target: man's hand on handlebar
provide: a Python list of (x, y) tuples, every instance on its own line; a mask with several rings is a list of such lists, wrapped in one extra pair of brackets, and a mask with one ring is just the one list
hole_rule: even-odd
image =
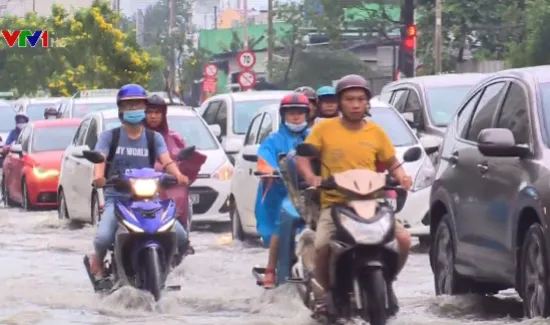
[(106, 181), (105, 177), (101, 176), (97, 177), (98, 176), (94, 176), (93, 183), (96, 187), (101, 187), (105, 186), (106, 182)]
[(410, 190), (413, 184), (412, 179), (410, 176), (406, 175), (405, 176), (398, 180), (400, 184), (401, 187), (406, 190)]
[(311, 187), (318, 187), (321, 185), (322, 181), (323, 180), (321, 176), (318, 176), (314, 175), (310, 177), (309, 176), (306, 180), (306, 183)]
[(189, 181), (188, 177), (183, 174), (180, 173), (178, 176), (176, 176), (177, 179), (179, 184), (188, 184), (189, 182)]

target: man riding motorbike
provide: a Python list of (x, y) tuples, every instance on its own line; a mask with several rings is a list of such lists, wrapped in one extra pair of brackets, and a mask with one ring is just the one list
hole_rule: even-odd
[(310, 87), (306, 86), (303, 86), (296, 89), (295, 92), (300, 93), (302, 93), (308, 98), (309, 102), (309, 110), (308, 123), (308, 127), (312, 127), (314, 123), (317, 111), (317, 101), (318, 101), (316, 93), (314, 89)]
[(18, 138), (20, 134), (22, 129), (26, 126), (29, 121), (29, 117), (24, 113), (17, 113), (15, 117), (15, 119), (16, 127), (12, 130), (9, 133), (5, 143), (6, 146), (10, 145), (15, 142)]
[(321, 86), (317, 91), (318, 104), (317, 111), (318, 112), (317, 116), (321, 118), (330, 118), (339, 116), (338, 105), (335, 88), (331, 86)]
[[(181, 149), (185, 148), (185, 143), (182, 137), (176, 132), (169, 129), (167, 118), (167, 112), (168, 108), (165, 100), (160, 95), (153, 95), (148, 97), (148, 103), (146, 111), (146, 118), (143, 124), (148, 128), (159, 133), (163, 136), (170, 155), (172, 159), (176, 159), (177, 155)], [(183, 185), (161, 190), (160, 195), (162, 199), (166, 199), (170, 198), (175, 201), (177, 209), (178, 219), (188, 231), (188, 222), (191, 216), (191, 210), (189, 204), (189, 189), (187, 185)], [(199, 173), (201, 166), (205, 163), (207, 156), (195, 151), (192, 156), (183, 163), (178, 163), (178, 167), (181, 173), (189, 178), (189, 185), (195, 181)], [(159, 171), (163, 171), (162, 165), (157, 161), (154, 168)], [(190, 245), (188, 250), (192, 251)]]
[[(100, 135), (95, 150), (101, 152), (106, 158), (106, 162), (95, 165), (93, 183), (98, 187), (104, 186), (108, 178), (125, 173), (125, 169), (152, 168), (156, 159), (160, 161), (167, 172), (175, 176), (180, 184), (188, 184), (188, 178), (180, 172), (176, 164), (171, 158), (162, 135), (156, 132), (146, 129), (142, 123), (146, 116), (145, 112), (147, 101), (147, 93), (141, 85), (129, 84), (121, 87), (117, 94), (117, 105), (119, 109), (119, 117), (122, 122), (122, 127), (104, 131)], [(122, 200), (129, 199), (129, 194), (117, 191), (112, 187), (105, 189), (105, 203), (103, 212), (94, 241), (95, 254), (90, 255), (90, 270), (98, 279), (103, 277), (103, 260), (109, 248), (114, 242), (118, 224), (115, 214), (115, 200)], [(176, 222), (175, 227), (180, 247), (187, 242), (187, 234), (181, 223)], [(184, 253), (180, 249), (180, 254)]]
[(49, 107), (45, 109), (44, 114), (44, 119), (56, 119), (60, 117), (60, 115), (56, 108), (54, 107)]
[[(285, 154), (294, 149), (299, 144), (303, 142), (309, 132), (308, 125), (309, 106), (308, 99), (304, 94), (294, 93), (285, 96), (281, 101), (279, 111), (282, 122), (278, 131), (271, 134), (261, 143), (258, 152), (258, 159), (257, 172), (269, 175), (278, 170), (278, 159), (280, 154)], [(265, 245), (269, 245), (269, 255), (264, 277), (264, 288), (269, 289), (275, 287), (275, 270), (278, 260), (280, 215), (282, 203), (287, 194), (286, 188), (281, 180), (265, 179), (259, 185), (255, 208), (255, 213), (257, 220), (257, 229)]]
[[(403, 188), (409, 190), (412, 184), (411, 179), (399, 165), (394, 148), (386, 132), (374, 122), (365, 120), (372, 94), (368, 82), (359, 75), (347, 75), (340, 79), (336, 87), (337, 104), (341, 112), (341, 117), (323, 120), (315, 125), (305, 142), (313, 145), (320, 151), (323, 164), (322, 177), (315, 175), (311, 167), (310, 158), (297, 156), (297, 167), (309, 186), (318, 187), (321, 183), (322, 179), (328, 177), (329, 172), (338, 173), (359, 168), (377, 170), (377, 163), (382, 163), (392, 171), (392, 176), (397, 179)], [(330, 211), (331, 206), (345, 202), (345, 198), (338, 191), (321, 191), (321, 210), (316, 230), (315, 248), (316, 250), (314, 280), (314, 293), (316, 297), (316, 312), (322, 314), (328, 313), (327, 303), (330, 280), (329, 275), (330, 250), (329, 243), (336, 230)], [(403, 267), (407, 259), (411, 243), (410, 234), (398, 223), (395, 229), (395, 235), (399, 245), (400, 252), (399, 271)]]

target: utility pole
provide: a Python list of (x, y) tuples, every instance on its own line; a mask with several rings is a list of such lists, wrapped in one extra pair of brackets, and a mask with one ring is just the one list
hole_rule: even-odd
[(115, 8), (116, 12), (120, 14), (120, 0), (116, 0), (115, 3)]
[(248, 48), (248, 0), (244, 0), (243, 3), (243, 18), (244, 22), (243, 29), (243, 44), (244, 50), (247, 50)]
[(32, 10), (35, 14), (36, 12), (36, 0), (33, 0), (32, 5)]
[(436, 15), (435, 24), (434, 54), (435, 66), (435, 74), (440, 74), (442, 71), (442, 0), (436, 0), (436, 6), (435, 10)]
[(216, 6), (214, 6), (214, 29), (216, 29), (217, 31), (218, 27), (217, 27), (218, 11), (217, 13), (218, 7)]
[(274, 20), (273, 7), (273, 0), (268, 0), (268, 26), (267, 31), (268, 31), (267, 54), (267, 58), (268, 78), (271, 82), (272, 79), (273, 67), (273, 57), (275, 44), (274, 43), (273, 18)]
[[(175, 49), (172, 44), (169, 45), (171, 46), (170, 50), (172, 53), (172, 59), (170, 63), (169, 80), (169, 90), (170, 96), (175, 89), (176, 82), (175, 66), (176, 68), (175, 59), (176, 61)], [(175, 0), (170, 0), (169, 7), (169, 28), (168, 35), (172, 36), (175, 26)], [(170, 36), (171, 41), (172, 41), (171, 37)]]

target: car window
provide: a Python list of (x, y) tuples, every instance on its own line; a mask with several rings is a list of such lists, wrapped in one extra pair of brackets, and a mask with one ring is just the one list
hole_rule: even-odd
[(458, 114), (456, 130), (456, 134), (461, 135), (465, 134), (465, 128), (477, 104), (480, 97), (481, 97), (482, 91), (480, 91), (475, 94), (475, 96), (470, 99), (464, 107)]
[(466, 140), (477, 142), (477, 138), (481, 130), (491, 127), (492, 118), (497, 108), (506, 83), (504, 82), (498, 82), (500, 83), (495, 83), (486, 87), (479, 102), (472, 118), (465, 137)]
[(91, 119), (91, 121), (88, 130), (86, 134), (86, 138), (84, 144), (88, 146), (88, 148), (92, 149), (93, 150), (94, 149), (98, 139), (98, 124), (96, 119)]
[(379, 95), (380, 97), (378, 98), (382, 101), (389, 103), (391, 98), (392, 92), (390, 91), (384, 91)]
[(210, 103), (209, 104), (204, 112), (202, 117), (208, 125), (215, 124), (215, 119), (220, 105), (220, 101), (214, 101)]
[(260, 114), (255, 117), (254, 118), (251, 123), (246, 135), (244, 145), (250, 145), (255, 144), (258, 133), (258, 129), (260, 125), (264, 114)]
[(213, 124), (217, 124), (220, 126), (221, 132), (221, 136), (226, 136), (227, 134), (227, 106), (225, 102), (226, 101), (221, 101), (219, 107), (218, 112), (214, 120)]
[(256, 143), (261, 143), (266, 138), (270, 135), (273, 130), (273, 122), (271, 117), (269, 113), (266, 113), (264, 118), (261, 124), (259, 131), (258, 139), (257, 139)]
[(403, 112), (411, 112), (415, 113), (417, 112), (421, 112), (422, 105), (419, 97), (416, 91), (412, 90), (410, 90), (407, 99)]
[(72, 138), (77, 128), (74, 124), (70, 126), (61, 126), (51, 127), (35, 128), (34, 133), (32, 137), (32, 152), (60, 151), (64, 150), (69, 145)]
[(199, 116), (169, 116), (168, 120), (169, 128), (179, 134), (183, 139), (186, 145), (194, 145), (197, 150), (215, 150), (219, 148), (218, 143), (212, 135), (207, 125), (206, 126)]
[(468, 92), (472, 87), (472, 85), (465, 85), (463, 86), (441, 87), (430, 88), (426, 89), (427, 105), (429, 117), (434, 125), (440, 127), (446, 127), (451, 120), (463, 99), (464, 99)]
[(515, 83), (511, 83), (507, 93), (498, 118), (497, 121), (496, 127), (509, 129), (513, 134), (517, 144), (530, 144), (530, 128), (527, 97), (522, 87)]
[(0, 132), (9, 132), (13, 129), (15, 128), (15, 117), (16, 113), (15, 112), (11, 107), (12, 106), (2, 104), (0, 107)]
[(405, 89), (401, 89), (394, 92), (394, 95), (392, 100), (392, 104), (399, 112), (403, 112), (406, 102), (409, 91)]
[(82, 122), (81, 125), (79, 129), (79, 134), (76, 143), (77, 146), (81, 146), (84, 145), (85, 138), (86, 134), (86, 132), (90, 124), (90, 119), (88, 119)]
[(40, 120), (44, 120), (44, 113), (45, 109), (51, 107), (53, 107), (57, 104), (54, 102), (50, 103), (34, 103), (30, 104), (26, 107), (26, 111), (25, 111), (31, 121)]
[(233, 133), (238, 134), (245, 134), (252, 118), (257, 114), (259, 110), (265, 106), (275, 104), (279, 104), (281, 99), (267, 99), (265, 100), (259, 100), (237, 101), (234, 102), (233, 111)]
[(417, 142), (411, 129), (401, 118), (397, 112), (386, 107), (372, 107), (368, 112), (372, 115), (366, 120), (371, 120), (380, 126), (387, 134), (394, 146), (409, 146), (413, 145)]
[(114, 109), (118, 109), (116, 102), (113, 99), (113, 102), (103, 103), (74, 103), (72, 110), (72, 118), (82, 118), (88, 114), (88, 113), (101, 111)]

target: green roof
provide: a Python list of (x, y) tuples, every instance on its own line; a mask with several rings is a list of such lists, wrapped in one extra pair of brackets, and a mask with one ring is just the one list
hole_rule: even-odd
[[(366, 4), (360, 7), (350, 8), (343, 9), (345, 10), (345, 17), (346, 21), (351, 22), (365, 20), (372, 18), (375, 12), (382, 11), (382, 6), (378, 4)], [(396, 21), (400, 21), (401, 12), (401, 8), (397, 6), (385, 6), (385, 11), (390, 19)]]
[[(242, 40), (243, 30), (242, 26), (237, 28), (219, 29), (203, 30), (199, 31), (199, 47), (209, 51), (214, 55), (224, 53), (231, 52), (230, 48), (233, 38), (233, 33), (235, 32), (241, 37), (238, 39)], [(258, 51), (267, 49), (267, 24), (262, 24), (260, 25), (248, 25), (248, 38), (254, 42), (263, 37), (252, 49)], [(291, 24), (285, 23), (274, 23), (275, 38), (280, 38), (285, 36), (291, 28)]]

